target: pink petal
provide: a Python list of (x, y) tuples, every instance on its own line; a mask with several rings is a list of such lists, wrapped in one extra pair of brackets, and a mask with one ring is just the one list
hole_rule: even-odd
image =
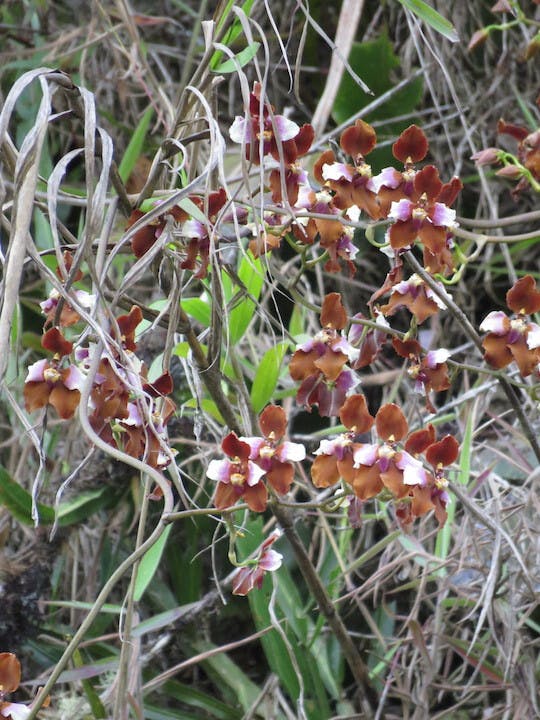
[(58, 294), (54, 290), (55, 296), (51, 297), (44, 301), (39, 303), (41, 309), (44, 314), (48, 314), (52, 310), (58, 305)]
[(274, 571), (278, 569), (281, 565), (283, 556), (279, 553), (271, 549), (267, 549), (262, 553), (259, 563), (259, 567), (266, 571)]
[(245, 117), (237, 116), (234, 121), (229, 130), (229, 134), (232, 141), (237, 143), (241, 143), (245, 142), (248, 143), (252, 141), (251, 132), (251, 122), (248, 122)]
[(65, 387), (70, 390), (82, 390), (82, 387), (85, 380), (85, 377), (75, 365), (69, 365), (69, 371), (66, 377), (63, 382)]
[[(426, 286), (426, 296), (434, 302), (439, 308), (443, 309), (447, 309), (447, 304), (436, 294), (430, 288)], [(451, 296), (446, 290), (442, 284), (437, 283), (439, 289), (442, 295), (447, 298), (451, 300)]]
[(393, 189), (399, 186), (402, 181), (402, 174), (392, 167), (388, 167), (383, 169), (380, 173), (372, 178), (373, 188), (374, 192), (378, 193), (382, 186)]
[(322, 171), (323, 180), (334, 180), (339, 181), (341, 178), (351, 182), (353, 178), (353, 170), (350, 165), (343, 163), (333, 163), (331, 164), (323, 164)]
[(403, 484), (414, 486), (416, 485), (425, 486), (427, 482), (426, 474), (424, 469), (422, 463), (414, 458), (406, 452), (402, 450), (401, 456), (395, 463), (397, 468), (403, 471)]
[(223, 460), (213, 460), (209, 463), (206, 474), (208, 478), (227, 484), (230, 482), (229, 474), (230, 476), (230, 462), (225, 459)]
[(445, 362), (451, 356), (451, 352), (445, 349), (441, 349), (433, 350), (428, 352), (425, 359), (426, 365), (429, 369), (433, 369), (437, 366)]
[(413, 204), (410, 200), (404, 198), (396, 202), (392, 202), (389, 214), (388, 215), (389, 218), (400, 221), (406, 221), (410, 219), (412, 214)]
[(83, 290), (76, 290), (74, 294), (78, 302), (81, 306), (89, 309), (93, 307), (96, 299), (96, 295), (91, 294)]
[(247, 485), (251, 487), (257, 485), (260, 480), (267, 472), (254, 463), (248, 460), (248, 470)]
[(456, 211), (448, 207), (442, 203), (438, 203), (434, 203), (434, 208), (430, 216), (432, 221), (433, 225), (441, 227), (456, 227), (457, 225), (455, 220), (456, 216)]
[(527, 345), (530, 350), (534, 349), (540, 346), (540, 326), (534, 323), (530, 323), (528, 332), (527, 337)]
[(32, 709), (28, 706), (24, 705), (20, 703), (6, 703), (0, 710), (0, 714), (7, 719), (9, 717), (13, 720), (26, 720), (29, 716)]
[(378, 446), (376, 445), (365, 444), (356, 449), (353, 456), (354, 462), (354, 467), (358, 468), (360, 465), (369, 466), (369, 467), (374, 465), (378, 457)]
[(401, 281), (393, 286), (392, 290), (400, 294), (405, 295), (409, 293), (410, 291), (416, 287), (415, 283), (411, 281), (413, 276), (411, 276), (411, 279), (407, 280)]
[(341, 436), (333, 440), (323, 440), (321, 441), (318, 449), (313, 453), (316, 455), (320, 455), (322, 454), (330, 456), (335, 455), (337, 449), (342, 447)]
[(28, 373), (25, 382), (44, 382), (44, 377), (43, 372), (48, 366), (50, 362), (46, 359), (42, 359), (32, 364), (28, 369)]
[(139, 411), (137, 404), (129, 401), (128, 406), (128, 417), (122, 421), (125, 424), (131, 426), (142, 427), (143, 423), (143, 419)]
[(206, 228), (198, 221), (193, 219), (187, 221), (183, 223), (181, 230), (181, 235), (187, 238), (203, 239), (206, 238), (208, 233)]
[(483, 332), (491, 332), (500, 336), (505, 335), (508, 331), (508, 319), (505, 313), (501, 311), (491, 311), (484, 319), (478, 328)]
[(281, 462), (299, 462), (305, 459), (306, 455), (306, 450), (303, 444), (286, 441), (277, 448), (277, 456)]
[(276, 115), (273, 119), (275, 126), (276, 136), (278, 140), (285, 141), (295, 138), (300, 131), (300, 127), (294, 122), (281, 115)]

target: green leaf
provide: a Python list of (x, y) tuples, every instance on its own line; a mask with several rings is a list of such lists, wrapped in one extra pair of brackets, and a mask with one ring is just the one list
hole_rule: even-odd
[(181, 208), (193, 218), (206, 225), (207, 220), (206, 216), (196, 204), (188, 197), (187, 197), (180, 200), (178, 204)]
[[(261, 688), (254, 684), (236, 663), (224, 652), (221, 652), (210, 656), (200, 662), (203, 666), (215, 679), (219, 685), (230, 688), (245, 713), (255, 708), (261, 693)], [(217, 649), (214, 645), (201, 639), (194, 642), (194, 647), (200, 654)], [(262, 717), (257, 710), (255, 717)]]
[(193, 717), (204, 717), (212, 718), (216, 720), (238, 720), (238, 710), (227, 705), (209, 694), (188, 685), (175, 681), (167, 681), (160, 688), (165, 697), (174, 699), (180, 703), (188, 705), (196, 709), (193, 714), (188, 716), (193, 720)]
[(211, 308), (209, 302), (206, 300), (206, 295), (202, 298), (187, 298), (181, 300), (181, 307), (189, 316), (193, 318), (203, 326), (205, 327), (209, 327), (211, 323)]
[(459, 36), (453, 25), (433, 8), (422, 0), (398, 0), (402, 6), (408, 9), (419, 18), (431, 26), (436, 31), (441, 34), (452, 42), (459, 42)]
[[(230, 48), (238, 36), (243, 32), (243, 28), (239, 19), (235, 18), (233, 22), (223, 37), (222, 44)], [(228, 17), (234, 4), (234, 0), (229, 0), (227, 7), (225, 8), (217, 25), (216, 33), (222, 28)], [(213, 55), (210, 61), (210, 66), (211, 70), (215, 70), (223, 54), (222, 50), (217, 50)], [(246, 0), (241, 7), (242, 11), (249, 17), (250, 12), (255, 0)]]
[(226, 74), (235, 72), (239, 67), (243, 67), (255, 57), (261, 44), (255, 41), (254, 41), (241, 51), (234, 56), (235, 59), (231, 58), (213, 68), (216, 73)]
[(213, 417), (216, 421), (222, 425), (226, 425), (226, 424), (214, 401), (207, 398), (202, 398), (199, 402), (194, 398), (192, 398), (183, 403), (183, 407), (192, 409), (196, 409), (200, 406), (204, 412)]
[(150, 122), (154, 113), (153, 107), (149, 107), (142, 116), (129, 142), (118, 169), (119, 175), (124, 183), (127, 181), (142, 151)]
[(282, 363), (289, 344), (288, 342), (283, 342), (268, 350), (263, 357), (259, 365), (254, 378), (250, 394), (252, 407), (255, 413), (261, 412), (265, 406), (271, 399), (277, 383)]
[[(242, 338), (255, 314), (255, 303), (258, 299), (260, 295), (264, 281), (265, 273), (260, 258), (254, 259), (250, 252), (243, 257), (238, 273), (238, 277), (242, 282), (247, 292), (252, 297), (243, 297), (233, 308), (229, 314), (229, 341), (233, 346)], [(243, 287), (237, 289), (243, 292)]]
[[(4, 505), (14, 518), (22, 523), (30, 526), (34, 524), (31, 513), (32, 509), (32, 499), (31, 494), (14, 481), (6, 470), (0, 466), (0, 505)], [(47, 525), (54, 523), (55, 514), (53, 508), (38, 502), (37, 506), (40, 523)]]
[(139, 566), (135, 583), (134, 598), (136, 602), (139, 602), (152, 579), (159, 565), (169, 535), (172, 529), (172, 523), (165, 530), (155, 544), (146, 552), (142, 558)]
[(299, 335), (304, 334), (306, 330), (306, 320), (305, 322), (306, 308), (300, 304), (295, 304), (291, 316), (288, 329), (291, 336), (295, 338)]
[[(90, 706), (93, 716), (97, 720), (102, 719), (107, 717), (107, 714), (103, 705), (90, 679), (81, 678), (81, 683)], [(84, 663), (80, 650), (76, 649), (73, 655), (73, 661), (76, 668), (83, 667)]]
[(118, 501), (119, 494), (111, 491), (110, 487), (104, 487), (99, 489), (82, 493), (80, 495), (60, 504), (58, 510), (58, 524), (62, 527), (86, 521), (90, 515), (102, 509), (113, 506)]

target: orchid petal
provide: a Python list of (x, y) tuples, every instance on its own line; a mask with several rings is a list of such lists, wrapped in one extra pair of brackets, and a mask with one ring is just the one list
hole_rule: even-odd
[(254, 463), (248, 460), (248, 474), (246, 482), (248, 486), (252, 487), (258, 484), (261, 479), (267, 472)]
[(322, 168), (322, 175), (324, 180), (331, 180), (338, 181), (342, 179), (351, 182), (354, 175), (353, 167), (344, 163), (336, 163), (338, 162), (330, 164), (324, 164)]
[(28, 373), (25, 382), (44, 382), (44, 371), (48, 366), (50, 362), (46, 359), (42, 359), (32, 364), (28, 369)]
[(73, 365), (69, 365), (68, 372), (63, 381), (64, 386), (70, 390), (82, 390), (83, 385), (85, 380), (85, 377), (77, 367)]
[(353, 456), (354, 460), (354, 467), (358, 468), (360, 465), (373, 466), (378, 458), (378, 446), (376, 445), (365, 444), (356, 449)]
[(281, 566), (283, 557), (281, 554), (276, 551), (271, 549), (266, 549), (263, 553), (260, 559), (259, 564), (260, 568), (266, 571), (275, 571)]
[(207, 477), (218, 482), (227, 484), (231, 481), (229, 477), (230, 471), (230, 462), (227, 460), (212, 460), (209, 464), (206, 473)]
[(527, 345), (529, 349), (534, 349), (540, 346), (540, 326), (532, 322), (529, 326), (527, 337)]
[(245, 117), (237, 116), (234, 121), (229, 130), (229, 134), (232, 141), (237, 143), (250, 142), (251, 140), (251, 123), (248, 122)]
[(426, 354), (425, 361), (426, 366), (430, 369), (434, 369), (436, 366), (446, 362), (451, 355), (451, 352), (446, 349), (439, 349), (430, 351)]
[(422, 486), (426, 485), (427, 481), (426, 473), (421, 462), (414, 458), (405, 451), (403, 451), (395, 463), (398, 468), (403, 471), (403, 483), (407, 485), (418, 485)]
[(505, 335), (509, 330), (509, 322), (505, 313), (501, 311), (491, 311), (484, 319), (478, 328), (483, 332), (491, 332), (499, 336)]
[(383, 169), (380, 173), (372, 178), (374, 192), (378, 193), (382, 186), (383, 187), (393, 189), (397, 188), (401, 184), (403, 177), (394, 167), (388, 167)]
[(434, 203), (434, 208), (430, 216), (432, 221), (435, 226), (444, 227), (457, 227), (456, 219), (456, 211), (441, 203)]
[(390, 210), (388, 217), (394, 220), (399, 221), (405, 222), (411, 218), (412, 212), (414, 205), (410, 200), (404, 198), (400, 200), (392, 202)]
[(275, 125), (276, 135), (278, 140), (285, 141), (295, 138), (300, 133), (300, 127), (293, 121), (281, 115), (277, 115), (272, 119)]
[(305, 459), (306, 455), (306, 450), (303, 444), (286, 441), (279, 446), (277, 451), (277, 455), (280, 461), (285, 462), (299, 462)]
[(28, 706), (24, 705), (20, 703), (6, 703), (0, 710), (1, 715), (6, 718), (11, 718), (11, 720), (26, 720), (30, 715), (32, 709)]

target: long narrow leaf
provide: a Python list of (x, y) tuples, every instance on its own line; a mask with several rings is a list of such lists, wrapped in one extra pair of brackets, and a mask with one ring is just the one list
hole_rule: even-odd
[(402, 5), (413, 13), (419, 18), (431, 26), (432, 28), (452, 42), (459, 42), (459, 36), (454, 26), (434, 9), (422, 0), (398, 0)]

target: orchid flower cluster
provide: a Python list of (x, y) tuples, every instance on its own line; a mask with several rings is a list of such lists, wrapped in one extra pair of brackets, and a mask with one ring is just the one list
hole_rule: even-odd
[[(443, 183), (434, 164), (421, 166), (430, 149), (424, 132), (414, 124), (403, 131), (391, 149), (398, 166), (373, 174), (368, 157), (378, 144), (374, 128), (360, 119), (340, 134), (339, 153), (325, 149), (314, 161), (312, 176), (303, 165), (314, 140), (314, 129), (275, 113), (256, 83), (243, 116), (236, 117), (229, 131), (232, 141), (241, 145), (244, 160), (266, 172), (264, 224), (252, 222), (249, 213), (220, 187), (203, 198), (196, 195), (145, 222), (146, 211), (134, 208), (128, 221), (134, 258), (165, 248), (180, 268), (202, 282), (213, 269), (220, 245), (252, 236), (246, 244), (254, 257), (278, 252), (283, 239), (300, 255), (304, 267), (320, 263), (327, 273), (356, 273), (354, 231), (361, 216), (386, 227), (383, 243), (378, 245), (389, 267), (385, 279), (362, 310), (346, 308), (339, 293), (331, 291), (323, 299), (318, 333), (296, 346), (288, 365), (298, 405), (323, 417), (339, 419), (344, 429), (319, 444), (310, 467), (314, 488), (329, 489), (340, 483), (358, 506), (374, 498), (394, 503), (396, 521), (405, 527), (431, 510), (442, 527), (449, 499), (446, 474), (458, 457), (459, 443), (450, 433), (437, 440), (433, 424), (427, 420), (411, 432), (403, 411), (396, 403), (386, 403), (371, 414), (365, 397), (357, 391), (361, 371), (371, 366), (383, 351), (405, 366), (412, 390), (423, 397), (427, 413), (436, 413), (435, 395), (450, 389), (449, 349), (424, 347), (418, 327), (445, 309), (451, 299), (444, 286), (459, 260), (452, 233), (457, 226), (453, 205), (463, 185), (457, 176)], [(108, 341), (93, 378), (87, 378), (97, 345), (83, 345), (76, 331), (82, 315), (91, 314), (96, 299), (86, 291), (70, 289), (61, 297), (55, 290), (41, 305), (46, 320), (41, 344), (47, 356), (30, 366), (23, 391), (28, 412), (51, 405), (62, 419), (71, 419), (79, 406), (84, 383), (91, 382), (87, 412), (92, 428), (104, 442), (163, 471), (174, 457), (167, 438), (167, 424), (175, 411), (172, 378), (167, 371), (151, 382), (137, 352), (135, 333), (144, 316), (136, 304), (125, 314), (108, 318)], [(290, 492), (299, 463), (307, 459), (305, 446), (287, 439), (287, 417), (284, 408), (271, 404), (259, 416), (260, 436), (242, 436), (230, 431), (221, 442), (222, 459), (211, 459), (206, 475), (216, 483), (212, 501), (219, 511), (229, 511), (241, 500), (255, 514), (266, 511), (270, 497), (281, 498)], [(531, 275), (521, 278), (506, 295), (512, 318), (501, 311), (490, 312), (481, 325), (486, 362), (499, 370), (515, 360), (523, 377), (539, 372), (540, 329), (529, 317), (540, 309), (540, 294)], [(255, 557), (241, 564), (233, 582), (233, 593), (244, 594), (261, 585), (265, 572), (277, 569), (282, 558), (271, 547), (278, 535), (272, 535), (263, 542)], [(535, 141), (507, 124), (501, 130), (519, 139), (522, 164), (536, 177), (538, 159)], [(389, 320), (397, 315), (409, 322), (405, 332), (391, 328)], [(405, 259), (421, 255), (422, 270), (408, 271)], [(65, 283), (73, 261), (67, 252), (59, 278)]]
[[(128, 313), (111, 319), (109, 332), (113, 342), (101, 353), (97, 370), (92, 380), (86, 412), (91, 426), (98, 436), (108, 444), (138, 459), (144, 460), (153, 468), (163, 469), (171, 462), (172, 452), (168, 445), (166, 426), (175, 411), (175, 405), (169, 397), (174, 387), (170, 373), (166, 372), (151, 382), (147, 378), (147, 369), (136, 354), (135, 332), (143, 318), (141, 309), (135, 304)], [(34, 363), (29, 367), (24, 387), (25, 406), (28, 413), (51, 405), (63, 421), (72, 418), (80, 405), (81, 393), (87, 378), (91, 358), (96, 350), (96, 344), (78, 345), (65, 336), (70, 331), (76, 340), (74, 328), (81, 319), (76, 307), (66, 300), (58, 313), (58, 292), (52, 291), (51, 296), (40, 305), (46, 317), (45, 324), (57, 323), (43, 333), (41, 344), (49, 356)], [(91, 307), (94, 298), (83, 291), (74, 289), (71, 293), (75, 301), (87, 308)], [(68, 268), (73, 260), (67, 251), (63, 261)]]

